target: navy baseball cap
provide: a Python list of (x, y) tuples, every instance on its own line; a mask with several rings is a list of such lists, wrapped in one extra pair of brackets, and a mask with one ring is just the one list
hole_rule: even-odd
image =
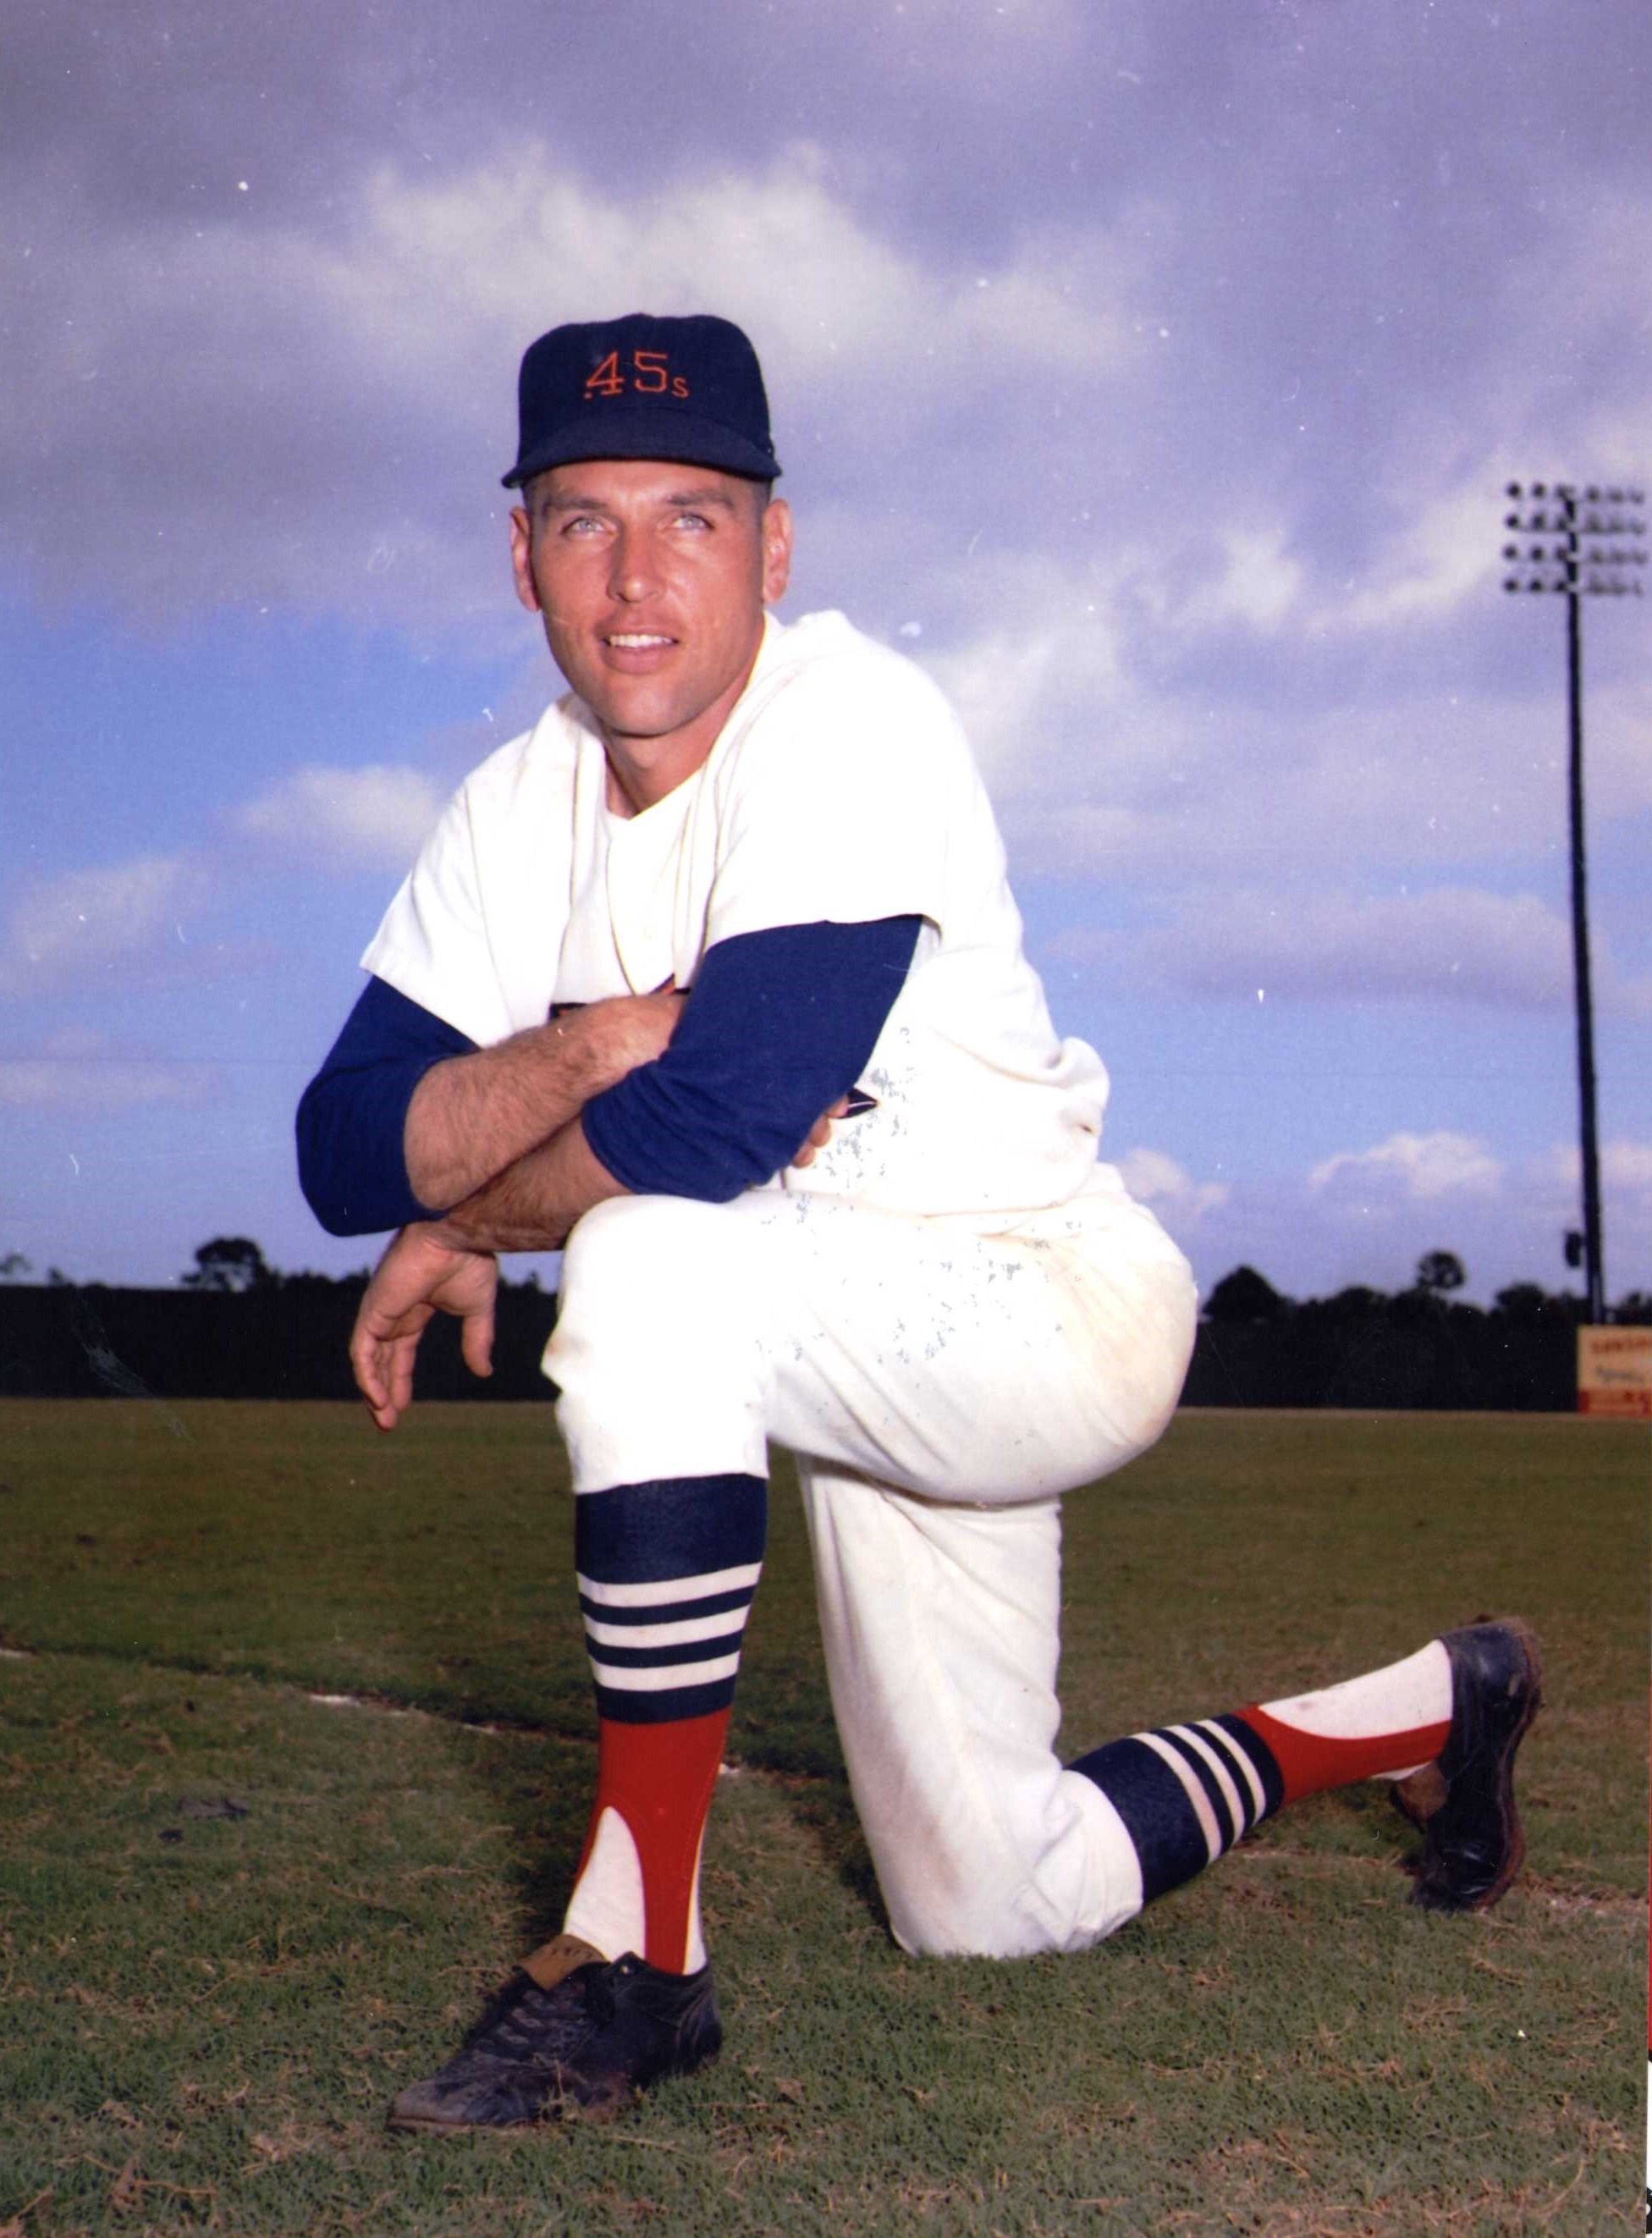
[(598, 458), (657, 459), (701, 465), (765, 481), (781, 473), (772, 448), (766, 394), (757, 355), (742, 329), (715, 316), (658, 317), (637, 313), (612, 321), (562, 325), (540, 336), (525, 353), (519, 378), (519, 447), (517, 462), (502, 480), (512, 488), (552, 466)]

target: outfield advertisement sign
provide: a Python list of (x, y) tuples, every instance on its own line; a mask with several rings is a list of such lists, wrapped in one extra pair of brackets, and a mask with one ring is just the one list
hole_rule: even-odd
[(1652, 1417), (1652, 1328), (1584, 1327), (1578, 1328), (1578, 1411), (1583, 1414), (1615, 1417)]

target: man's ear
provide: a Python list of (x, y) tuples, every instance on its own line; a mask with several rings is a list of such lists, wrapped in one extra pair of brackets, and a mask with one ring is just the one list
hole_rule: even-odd
[(763, 553), (763, 598), (765, 604), (776, 603), (783, 595), (789, 581), (793, 545), (793, 523), (789, 506), (783, 499), (775, 499), (765, 508), (761, 526)]
[(525, 507), (512, 508), (509, 517), (509, 533), (512, 563), (517, 594), (520, 602), (529, 612), (539, 613), (541, 607), (532, 572), (532, 532), (530, 518)]

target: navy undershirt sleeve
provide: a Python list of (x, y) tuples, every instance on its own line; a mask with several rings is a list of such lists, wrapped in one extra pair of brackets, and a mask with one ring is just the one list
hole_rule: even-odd
[(303, 1191), (320, 1223), (330, 1235), (350, 1235), (375, 1233), (435, 1216), (447, 1208), (425, 1207), (413, 1192), (405, 1163), (404, 1133), (406, 1111), (418, 1083), (435, 1063), (476, 1050), (476, 1043), (378, 977), (372, 977), (360, 996), (326, 1061), (300, 1101), (296, 1123), (299, 1175)]
[(660, 1058), (633, 1071), (585, 1105), (582, 1121), (591, 1149), (614, 1177), (632, 1191), (724, 1202), (773, 1176), (794, 1158), (816, 1120), (856, 1084), (898, 995), (915, 952), (922, 919), (905, 915), (869, 923), (792, 924), (733, 937), (708, 950), (671, 1043)]
[[(915, 950), (921, 919), (904, 916), (870, 924), (788, 926), (733, 937), (709, 950), (669, 1050), (586, 1104), (583, 1119), (592, 1151), (628, 1189), (724, 1202), (779, 1170), (796, 1154), (816, 1119), (856, 1082), (899, 992)], [(406, 1111), (419, 1081), (436, 1062), (476, 1050), (471, 1039), (377, 977), (371, 978), (297, 1110), (300, 1184), (320, 1223), (332, 1235), (378, 1234), (446, 1210), (419, 1201), (407, 1177), (403, 1142)]]

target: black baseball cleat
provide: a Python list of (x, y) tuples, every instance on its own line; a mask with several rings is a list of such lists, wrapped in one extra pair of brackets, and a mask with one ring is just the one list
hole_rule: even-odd
[(1541, 1698), (1539, 1649), (1536, 1637), (1523, 1621), (1512, 1619), (1483, 1622), (1442, 1635), (1452, 1672), (1453, 1707), (1450, 1736), (1437, 1760), (1393, 1787), (1395, 1804), (1424, 1835), (1411, 1900), (1426, 1909), (1456, 1911), (1488, 1909), (1503, 1895), (1523, 1861), (1524, 1839), (1513, 1790), (1514, 1757), (1538, 1709)]
[(690, 2073), (717, 2055), (723, 2039), (709, 1965), (689, 1976), (668, 1975), (630, 1953), (611, 1963), (571, 1938), (561, 1938), (568, 1959), (589, 1953), (548, 1987), (519, 1970), (498, 1995), (459, 2052), (433, 2076), (400, 2092), (388, 2113), (390, 2126), (432, 2132), (502, 2127), (559, 2119), (603, 2121), (611, 2118), (662, 2076)]

